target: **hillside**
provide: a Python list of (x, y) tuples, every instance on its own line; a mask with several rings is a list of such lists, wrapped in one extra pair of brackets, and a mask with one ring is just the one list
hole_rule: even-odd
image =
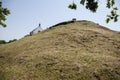
[(8, 44), (2, 45), (0, 45), (0, 80), (120, 80), (120, 32), (113, 31), (99, 25), (95, 23), (88, 21), (70, 21), (66, 22), (63, 22), (53, 26), (46, 30), (32, 36), (29, 36)]

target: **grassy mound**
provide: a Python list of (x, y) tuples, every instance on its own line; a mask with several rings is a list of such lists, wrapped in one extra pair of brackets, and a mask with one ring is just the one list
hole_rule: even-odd
[(48, 29), (32, 36), (26, 37), (17, 41), (8, 44), (4, 44), (0, 45), (0, 80), (119, 80), (120, 78), (120, 37), (119, 32), (117, 32), (110, 30), (92, 22), (88, 21), (67, 21), (69, 22), (64, 22), (51, 27)]

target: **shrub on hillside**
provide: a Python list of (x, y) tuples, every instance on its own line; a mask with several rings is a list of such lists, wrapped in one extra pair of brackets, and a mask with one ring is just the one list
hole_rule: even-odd
[(4, 40), (0, 40), (0, 44), (5, 44), (7, 42)]
[(9, 43), (10, 43), (18, 40), (16, 39), (12, 39), (14, 40), (9, 40), (8, 44)]

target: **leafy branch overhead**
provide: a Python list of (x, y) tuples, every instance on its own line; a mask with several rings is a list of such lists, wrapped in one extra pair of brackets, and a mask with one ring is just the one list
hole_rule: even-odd
[(116, 7), (115, 6), (115, 1), (113, 0), (107, 0), (106, 8), (107, 7), (109, 9), (111, 9), (110, 15), (109, 13), (107, 16), (106, 22), (108, 23), (110, 20), (114, 20), (114, 22), (117, 22), (118, 21), (118, 17), (119, 15), (117, 13), (118, 8)]
[(68, 6), (68, 8), (73, 9), (77, 10), (75, 9), (77, 9), (77, 6), (74, 2)]
[(6, 8), (3, 8), (2, 6), (2, 2), (0, 2), (0, 25), (4, 27), (6, 27), (6, 24), (4, 22), (6, 19), (6, 17), (9, 13), (10, 15), (10, 11)]
[[(118, 8), (116, 7), (115, 6), (115, 0), (105, 0), (107, 1), (106, 6), (107, 8), (111, 10), (110, 14), (108, 14), (106, 19), (106, 23), (109, 23), (110, 20), (114, 20), (112, 21), (116, 22), (118, 21), (118, 17), (119, 15), (117, 13)], [(96, 12), (99, 6), (98, 7), (99, 0), (80, 0), (80, 4), (86, 7), (86, 9), (87, 9), (93, 12), (94, 14)], [(78, 4), (74, 3), (74, 0), (73, 3), (68, 6), (68, 8), (76, 10), (77, 9), (77, 5)]]

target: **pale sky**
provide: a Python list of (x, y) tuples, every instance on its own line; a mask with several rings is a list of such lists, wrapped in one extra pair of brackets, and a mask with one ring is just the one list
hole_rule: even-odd
[[(51, 26), (64, 21), (72, 20), (72, 18), (76, 18), (78, 20), (87, 20), (92, 21), (108, 28), (113, 30), (120, 31), (120, 18), (119, 16), (119, 20), (117, 23), (111, 22), (108, 24), (105, 23), (106, 15), (106, 14), (110, 13), (110, 10), (107, 9), (105, 5), (106, 0), (98, 0), (100, 1), (98, 11), (95, 13), (93, 13), (86, 9), (81, 5), (79, 3), (80, 0), (74, 0), (77, 4), (78, 2), (78, 8), (75, 12), (75, 10), (68, 9), (68, 5), (74, 1), (72, 0), (0, 0), (3, 1), (3, 6), (8, 8), (11, 12), (11, 13), (8, 17), (7, 15), (7, 20), (4, 22), (8, 25), (6, 26), (8, 27), (4, 28), (0, 26), (0, 40), (4, 40), (8, 41), (14, 39), (19, 39), (23, 37), (29, 33), (31, 31), (37, 27), (40, 22), (43, 29), (45, 29)], [(118, 0), (114, 0), (116, 1), (116, 5), (119, 9), (118, 13), (120, 16), (120, 1)]]

